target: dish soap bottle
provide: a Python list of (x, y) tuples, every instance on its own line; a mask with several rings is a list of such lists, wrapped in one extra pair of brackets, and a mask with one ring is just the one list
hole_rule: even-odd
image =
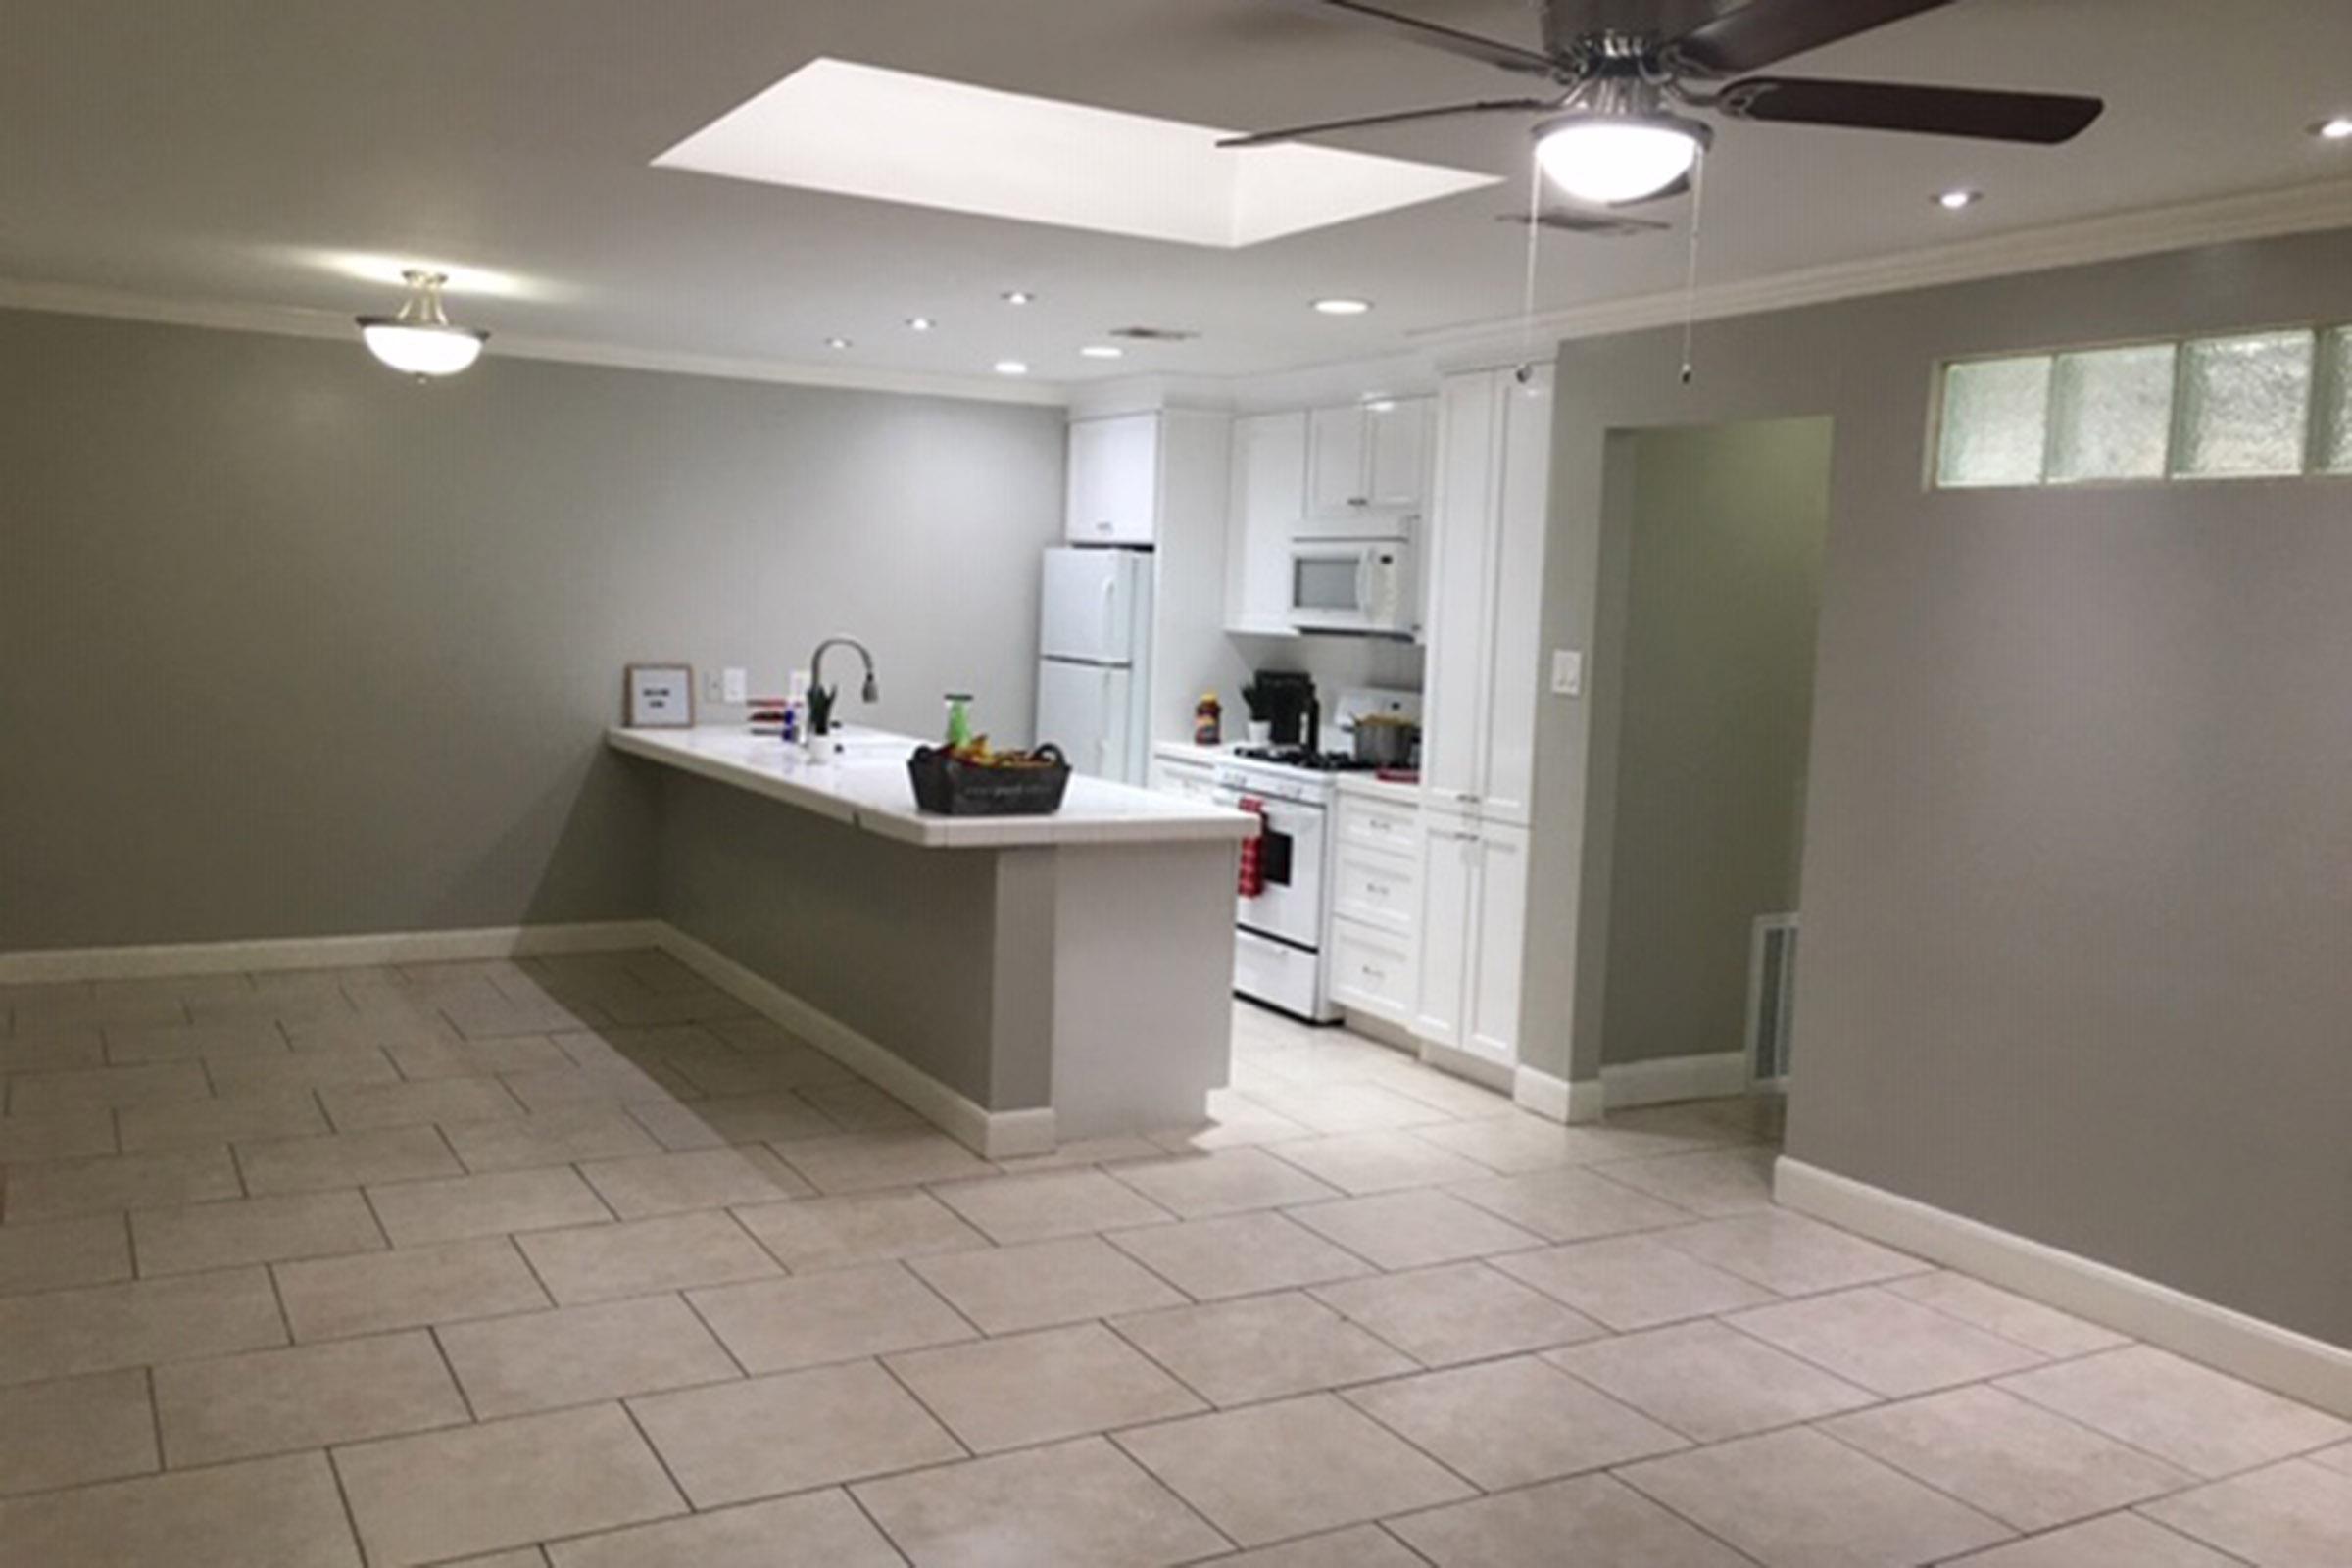
[(946, 743), (951, 752), (965, 747), (972, 739), (968, 709), (972, 699), (970, 693), (945, 693), (946, 712)]
[(1221, 745), (1221, 704), (1214, 691), (1202, 694), (1195, 709), (1194, 741), (1197, 746), (1212, 748)]

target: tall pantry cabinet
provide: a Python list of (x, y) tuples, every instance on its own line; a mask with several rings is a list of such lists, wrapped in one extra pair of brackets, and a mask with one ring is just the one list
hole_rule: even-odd
[(1508, 1069), (1518, 1062), (1536, 725), (1542, 689), (1541, 600), (1550, 468), (1553, 370), (1549, 367), (1448, 376), (1441, 392), (1434, 502), (1428, 548), (1428, 653), (1422, 766), (1422, 906), (1412, 1032), (1424, 1042), (1493, 1069)]

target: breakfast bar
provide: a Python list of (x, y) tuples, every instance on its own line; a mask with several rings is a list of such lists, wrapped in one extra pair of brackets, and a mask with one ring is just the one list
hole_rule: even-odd
[(1073, 777), (1060, 809), (1052, 815), (976, 817), (933, 815), (917, 809), (906, 764), (917, 741), (874, 730), (852, 729), (809, 750), (730, 727), (610, 730), (609, 746), (657, 769), (656, 907), (706, 971), (988, 1157), (1046, 1152), (1061, 1142), (1195, 1124), (1229, 1070), (1237, 846), (1257, 830), (1250, 815), (1087, 777)]

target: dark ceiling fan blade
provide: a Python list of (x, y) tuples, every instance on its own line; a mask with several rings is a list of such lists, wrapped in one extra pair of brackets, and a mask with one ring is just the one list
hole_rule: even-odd
[(1609, 212), (1573, 209), (1548, 209), (1532, 218), (1527, 212), (1502, 214), (1496, 220), (1527, 226), (1532, 224), (1554, 230), (1600, 237), (1623, 237), (1643, 233), (1669, 230), (1672, 225), (1660, 221), (1625, 217)]
[(1740, 80), (1725, 88), (1714, 106), (1729, 117), (1761, 122), (1823, 125), (2054, 145), (2076, 138), (2103, 114), (2104, 103), (2096, 98), (1862, 81), (1762, 77)]
[(1355, 0), (1278, 0), (1293, 10), (1356, 22), (1413, 41), (1506, 70), (1549, 78), (1573, 73), (1570, 64), (1556, 61), (1542, 52), (1395, 13)]
[(1953, 3), (1949, 0), (1750, 0), (1744, 5), (1695, 28), (1669, 44), (1669, 54), (1675, 65), (1701, 74), (1722, 76), (1752, 71), (1853, 35)]
[(1361, 117), (1226, 138), (1216, 143), (1219, 148), (1244, 149), (1288, 143), (1330, 132), (1487, 113), (1547, 111), (1558, 107), (1557, 100), (1540, 99), (1493, 100)]

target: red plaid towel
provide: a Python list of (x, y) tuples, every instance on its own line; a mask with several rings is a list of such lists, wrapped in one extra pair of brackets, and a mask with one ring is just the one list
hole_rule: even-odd
[[(1254, 898), (1262, 894), (1266, 886), (1262, 858), (1262, 828), (1261, 833), (1244, 841), (1241, 848), (1238, 893), (1241, 898)], [(1239, 803), (1239, 809), (1263, 818), (1264, 803), (1257, 798), (1244, 797)]]

